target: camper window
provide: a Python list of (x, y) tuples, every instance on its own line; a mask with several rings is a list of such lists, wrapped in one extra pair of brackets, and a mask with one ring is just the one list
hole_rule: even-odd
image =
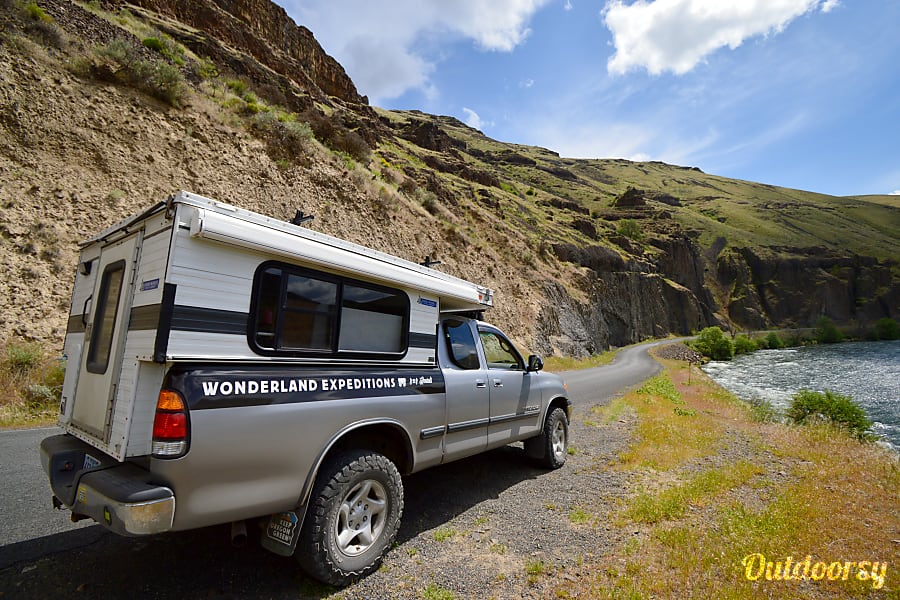
[(276, 263), (265, 263), (258, 272), (254, 289), (255, 320), (249, 337), (261, 353), (330, 355), (337, 354), (403, 354), (406, 350), (406, 335), (409, 311), (408, 295), (400, 291), (346, 279), (331, 275)]
[(99, 296), (99, 300), (95, 314), (86, 367), (89, 372), (97, 374), (104, 374), (108, 368), (112, 345), (116, 319), (125, 269), (125, 260), (120, 260), (106, 266), (102, 276)]

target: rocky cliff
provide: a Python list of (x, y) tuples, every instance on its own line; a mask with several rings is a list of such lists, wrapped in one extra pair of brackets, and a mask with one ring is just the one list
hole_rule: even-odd
[[(0, 317), (0, 336), (61, 341), (69, 305), (69, 287), (79, 239), (181, 188), (287, 220), (298, 208), (318, 215), (311, 227), (419, 262), (427, 255), (442, 261), (441, 269), (495, 288), (497, 305), (490, 317), (533, 351), (582, 355), (656, 336), (689, 333), (709, 325), (750, 329), (810, 325), (823, 314), (840, 323), (864, 326), (884, 316), (900, 318), (900, 207), (865, 199), (836, 198), (715, 177), (693, 168), (615, 160), (572, 160), (546, 149), (508, 144), (490, 139), (453, 118), (370, 107), (336, 61), (322, 51), (312, 34), (267, 0), (107, 1), (81, 5), (64, 0), (39, 1), (48, 18), (35, 20), (18, 0), (1, 0), (0, 5), (0, 237), (0, 299), (7, 309)], [(179, 56), (160, 55), (147, 45), (147, 38), (170, 40)]]
[[(177, 37), (199, 54), (227, 66), (238, 75), (248, 76), (254, 84), (264, 88), (271, 87), (273, 73), (286, 79), (278, 87), (285, 99), (292, 97), (298, 90), (320, 100), (335, 98), (354, 104), (367, 104), (367, 100), (360, 95), (340, 64), (324, 52), (309, 29), (296, 24), (281, 7), (268, 0), (136, 0), (132, 2), (109, 1), (105, 3), (112, 9), (140, 7), (144, 15), (163, 30)], [(242, 53), (273, 72), (257, 71), (252, 63), (241, 60)]]

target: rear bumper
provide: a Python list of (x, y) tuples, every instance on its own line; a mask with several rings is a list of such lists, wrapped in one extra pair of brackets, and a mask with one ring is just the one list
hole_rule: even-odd
[(89, 517), (116, 533), (127, 536), (149, 535), (171, 530), (175, 513), (175, 496), (171, 488), (151, 483), (151, 473), (132, 463), (120, 463), (85, 443), (69, 435), (58, 435), (43, 439), (40, 450), (43, 469), (49, 478), (52, 490), (59, 503), (71, 509), (74, 517), (83, 516)]

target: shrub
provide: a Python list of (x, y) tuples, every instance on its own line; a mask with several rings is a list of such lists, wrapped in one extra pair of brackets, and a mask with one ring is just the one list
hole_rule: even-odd
[(768, 333), (765, 339), (766, 347), (770, 349), (779, 349), (784, 347), (784, 343), (776, 332), (773, 331)]
[(820, 343), (837, 343), (842, 341), (844, 336), (831, 319), (826, 316), (823, 316), (818, 319), (814, 333), (815, 339)]
[(200, 77), (204, 79), (213, 79), (219, 76), (219, 72), (215, 63), (207, 58), (203, 58), (200, 62), (197, 68), (197, 72)]
[(182, 74), (178, 68), (163, 60), (149, 61), (143, 59), (138, 49), (120, 37), (97, 49), (98, 54), (105, 57), (118, 64), (120, 68), (115, 74), (116, 78), (123, 82), (136, 86), (145, 92), (175, 107), (181, 106), (187, 91)]
[(734, 349), (734, 354), (737, 355), (744, 354), (756, 351), (758, 348), (758, 343), (745, 334), (740, 334), (735, 339), (733, 343)]
[(696, 340), (691, 344), (694, 349), (706, 356), (714, 360), (730, 360), (734, 354), (734, 347), (732, 341), (726, 337), (719, 327), (716, 326), (703, 329)]
[(510, 194), (518, 196), (519, 194), (518, 189), (513, 185), (509, 183), (505, 182), (500, 182), (500, 186), (502, 190)]
[(147, 37), (142, 40), (143, 45), (148, 48), (157, 52), (176, 65), (180, 67), (185, 65), (184, 50), (182, 46), (169, 37), (161, 34), (159, 37)]
[(878, 320), (875, 325), (874, 330), (875, 338), (879, 340), (895, 340), (900, 339), (900, 325), (892, 318), (887, 317)]
[(764, 423), (780, 421), (780, 412), (774, 407), (770, 401), (766, 400), (759, 400), (751, 402), (751, 417), (754, 421)]
[(420, 190), (421, 194), (418, 194), (423, 208), (429, 213), (436, 216), (440, 213), (439, 203), (436, 196), (433, 192)]
[(24, 5), (24, 10), (30, 19), (41, 22), (48, 23), (52, 22), (53, 20), (43, 9), (33, 2), (30, 2)]
[(644, 235), (639, 224), (634, 219), (624, 219), (618, 223), (617, 232), (622, 235), (637, 242), (642, 242), (644, 239)]
[(152, 73), (147, 83), (147, 90), (154, 96), (175, 107), (181, 106), (186, 94), (186, 88), (181, 73), (177, 67), (164, 62), (157, 62), (154, 66)]
[(25, 377), (41, 363), (44, 359), (44, 352), (37, 343), (10, 343), (6, 348), (6, 352), (1, 366), (11, 374), (18, 377)]
[(846, 430), (857, 439), (868, 439), (867, 431), (872, 425), (865, 412), (850, 396), (846, 396), (827, 390), (823, 393), (806, 390), (802, 390), (793, 396), (791, 404), (786, 413), (787, 418), (792, 422), (798, 424), (806, 424), (819, 420), (823, 420)]
[(286, 160), (296, 162), (298, 158), (306, 155), (308, 151), (308, 145), (314, 135), (308, 124), (290, 119), (279, 115), (271, 111), (257, 112), (250, 121), (250, 128), (252, 133), (266, 142), (268, 154), (275, 160)]
[(38, 343), (10, 341), (5, 345), (0, 353), (0, 425), (22, 425), (33, 424), (37, 421), (48, 422), (54, 418), (58, 411), (60, 395), (65, 372), (65, 362), (49, 357)]
[(153, 37), (143, 38), (142, 42), (144, 46), (152, 50), (162, 53), (163, 51), (163, 46), (162, 42), (157, 38)]
[(335, 138), (332, 142), (331, 146), (334, 150), (346, 152), (358, 162), (365, 166), (369, 162), (371, 155), (371, 150), (366, 142), (357, 132), (344, 129)]
[(246, 93), (247, 89), (247, 83), (242, 80), (237, 79), (233, 79), (226, 82), (227, 87), (236, 95), (242, 97)]
[(303, 120), (308, 122), (316, 138), (323, 144), (339, 155), (344, 153), (350, 156), (354, 161), (367, 165), (371, 157), (371, 149), (363, 138), (355, 131), (348, 129), (338, 116), (334, 115), (330, 117), (314, 111), (308, 111), (302, 115)]

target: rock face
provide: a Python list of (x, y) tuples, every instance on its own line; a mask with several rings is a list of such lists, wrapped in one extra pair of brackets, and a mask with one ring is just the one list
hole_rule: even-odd
[(826, 315), (838, 322), (868, 325), (885, 316), (897, 319), (900, 308), (900, 289), (892, 279), (891, 265), (873, 258), (854, 255), (837, 255), (822, 248), (776, 248), (777, 253), (758, 248), (737, 248), (726, 251), (718, 258), (716, 271), (719, 284), (731, 293), (725, 307), (731, 319), (747, 328), (806, 326), (815, 322), (818, 317)]
[[(222, 43), (248, 54), (261, 64), (294, 83), (307, 93), (315, 97), (325, 94), (353, 104), (367, 104), (367, 99), (359, 95), (352, 81), (338, 62), (324, 52), (310, 30), (295, 23), (282, 8), (267, 0), (132, 0), (132, 4), (171, 18), (196, 30), (194, 43), (204, 45), (204, 54), (228, 59), (228, 63), (235, 65), (235, 58), (223, 56)], [(190, 45), (184, 34), (177, 36)]]

